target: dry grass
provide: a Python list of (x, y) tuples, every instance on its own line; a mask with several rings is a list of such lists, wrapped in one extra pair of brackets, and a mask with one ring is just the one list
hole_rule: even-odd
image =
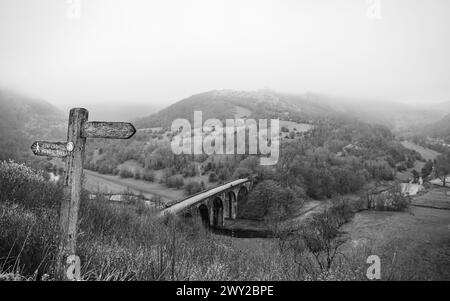
[(367, 248), (372, 254), (380, 256), (382, 264), (382, 279), (387, 280), (450, 280), (450, 211), (425, 208), (412, 207), (409, 213), (367, 211), (358, 213), (352, 221), (340, 228), (349, 234), (349, 241), (343, 248), (343, 254), (351, 254), (355, 248)]
[(450, 189), (441, 187), (432, 187), (430, 190), (413, 198), (412, 204), (418, 206), (438, 208), (450, 210)]

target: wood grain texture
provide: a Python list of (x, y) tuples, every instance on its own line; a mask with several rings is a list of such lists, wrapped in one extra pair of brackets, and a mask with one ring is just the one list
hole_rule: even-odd
[(57, 157), (61, 157), (59, 158), (66, 157), (68, 154), (67, 147), (67, 143), (65, 142), (55, 142), (41, 141), (37, 141), (32, 144), (31, 149), (33, 151), (34, 155), (40, 156)]
[(100, 122), (96, 121), (94, 122), (87, 122), (84, 126), (83, 130), (82, 137), (89, 138), (100, 138), (123, 139), (128, 139), (132, 137), (136, 133), (136, 129), (131, 123), (123, 122)]
[(66, 260), (69, 256), (76, 254), (76, 243), (78, 215), (82, 185), (83, 166), (86, 138), (82, 138), (82, 130), (86, 121), (88, 120), (88, 110), (80, 108), (70, 109), (68, 131), (68, 142), (72, 142), (74, 146), (73, 150), (66, 158), (66, 167), (64, 180), (65, 190), (65, 196), (61, 203), (60, 218), (60, 229), (61, 241), (60, 252), (58, 258), (58, 274), (60, 280), (67, 280), (66, 272), (68, 268)]

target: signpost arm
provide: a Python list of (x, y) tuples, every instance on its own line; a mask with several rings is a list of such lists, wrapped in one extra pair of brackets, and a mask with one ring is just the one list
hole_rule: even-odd
[(73, 143), (73, 150), (66, 156), (66, 165), (64, 181), (65, 191), (65, 195), (62, 201), (60, 211), (61, 246), (57, 260), (57, 273), (60, 280), (67, 280), (67, 271), (70, 263), (66, 262), (67, 258), (71, 255), (75, 255), (76, 247), (77, 224), (82, 182), (83, 167), (86, 138), (82, 138), (82, 131), (85, 123), (88, 119), (88, 110), (81, 108), (75, 108), (70, 110), (68, 129), (68, 143)]

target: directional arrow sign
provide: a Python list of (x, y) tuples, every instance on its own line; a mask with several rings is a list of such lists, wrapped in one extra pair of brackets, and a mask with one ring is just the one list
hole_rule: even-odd
[(35, 141), (31, 147), (31, 148), (34, 154), (39, 156), (60, 157), (65, 157), (68, 155), (70, 147), (68, 147), (68, 143), (64, 142), (53, 142), (39, 141)]
[(121, 122), (85, 122), (82, 134), (83, 138), (102, 138), (123, 139), (127, 139), (132, 137), (136, 133), (136, 129), (131, 123)]

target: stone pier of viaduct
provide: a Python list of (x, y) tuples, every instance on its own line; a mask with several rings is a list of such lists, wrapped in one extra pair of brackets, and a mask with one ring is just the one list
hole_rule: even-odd
[(253, 183), (250, 178), (246, 178), (233, 181), (199, 193), (189, 197), (163, 210), (160, 214), (162, 216), (169, 213), (174, 214), (189, 215), (193, 216), (199, 214), (204, 224), (213, 227), (223, 227), (225, 218), (230, 219), (236, 219), (238, 207), (238, 203), (246, 200), (249, 192), (252, 187)]

